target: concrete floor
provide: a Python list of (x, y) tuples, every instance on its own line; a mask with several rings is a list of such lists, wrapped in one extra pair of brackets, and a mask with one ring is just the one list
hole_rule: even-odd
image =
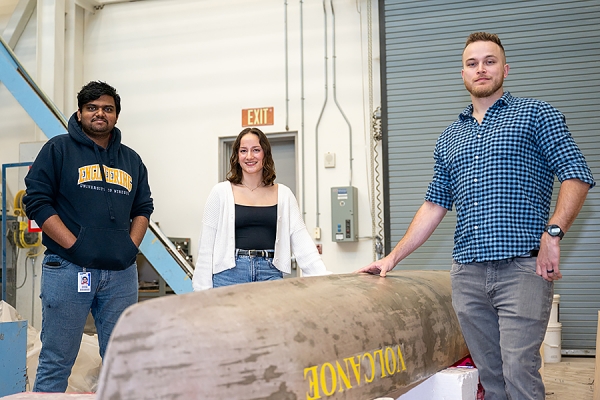
[(595, 357), (567, 357), (563, 356), (560, 363), (545, 363), (543, 375), (546, 388), (546, 400), (593, 400), (595, 364)]

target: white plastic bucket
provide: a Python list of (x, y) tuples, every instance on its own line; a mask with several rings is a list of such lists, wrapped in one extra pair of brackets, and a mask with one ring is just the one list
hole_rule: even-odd
[(544, 350), (544, 363), (557, 363), (561, 361), (561, 343), (562, 323), (549, 323), (543, 344)]
[(552, 305), (549, 321), (549, 325), (555, 324), (559, 323), (559, 311), (560, 295), (557, 294), (553, 296), (553, 300)]

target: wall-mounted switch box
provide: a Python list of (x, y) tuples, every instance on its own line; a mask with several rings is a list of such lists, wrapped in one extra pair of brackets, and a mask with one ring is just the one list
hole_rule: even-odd
[(353, 242), (358, 240), (357, 187), (346, 186), (348, 187), (335, 187), (331, 188), (332, 224), (332, 241), (337, 242)]

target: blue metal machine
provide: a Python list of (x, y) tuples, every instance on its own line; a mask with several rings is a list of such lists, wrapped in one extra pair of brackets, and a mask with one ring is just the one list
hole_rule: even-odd
[(0, 357), (0, 397), (7, 396), (25, 391), (26, 383), (26, 361), (27, 339), (27, 320), (20, 320), (9, 322), (0, 322), (0, 353), (3, 357)]
[[(14, 299), (9, 298), (7, 291), (7, 284), (9, 275), (7, 265), (7, 225), (8, 217), (7, 213), (6, 184), (6, 173), (8, 168), (19, 167), (26, 167), (31, 165), (31, 162), (22, 162), (24, 163), (3, 164), (2, 167), (2, 237), (2, 274), (0, 275), (2, 287), (2, 300), (6, 301), (14, 307)], [(14, 281), (15, 277), (13, 275), (12, 280)], [(14, 274), (16, 271), (10, 271)]]

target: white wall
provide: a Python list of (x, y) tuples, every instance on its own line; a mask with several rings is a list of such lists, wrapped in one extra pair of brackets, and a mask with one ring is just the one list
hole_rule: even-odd
[[(235, 136), (241, 129), (241, 109), (246, 108), (273, 106), (275, 110), (275, 126), (263, 127), (265, 132), (286, 132), (284, 2), (257, 0), (219, 1), (161, 0), (110, 5), (93, 15), (87, 13), (84, 43), (84, 80), (102, 79), (114, 85), (123, 97), (123, 109), (118, 125), (124, 133), (124, 142), (140, 153), (148, 167), (156, 210), (153, 216), (168, 236), (192, 237), (192, 247), (195, 254), (204, 203), (210, 189), (218, 180), (218, 136)], [(320, 225), (322, 229), (323, 259), (333, 272), (349, 272), (372, 260), (371, 240), (366, 239), (354, 244), (337, 244), (330, 240), (330, 187), (349, 185), (349, 151), (348, 128), (333, 101), (333, 77), (329, 76), (329, 100), (320, 126), (319, 155), (314, 154), (315, 128), (325, 97), (324, 20), (322, 3), (314, 1), (304, 3), (305, 85), (305, 129), (306, 159), (298, 168), (306, 173), (306, 222), (311, 232), (316, 225), (315, 157), (319, 157)], [(366, 55), (366, 43), (361, 43), (360, 18), (355, 1), (336, 1), (337, 98), (353, 128), (354, 185), (359, 188), (360, 237), (371, 236), (370, 202), (368, 196), (367, 168), (363, 95), (363, 49)], [(288, 3), (289, 98), (289, 131), (301, 131), (299, 21), (299, 2)], [(336, 169), (323, 169), (322, 158), (326, 151), (337, 152)], [(331, 61), (332, 44), (330, 40), (329, 47)], [(331, 31), (332, 21), (329, 17), (328, 22)]]
[[(373, 261), (370, 187), (369, 130), (367, 34), (367, 0), (334, 0), (336, 29), (337, 99), (352, 128), (353, 175), (350, 183), (350, 163), (349, 128), (334, 102), (332, 63), (333, 50), (331, 9), (328, 2), (328, 100), (318, 130), (319, 155), (314, 153), (317, 123), (325, 98), (325, 35), (323, 3), (319, 1), (303, 1), (304, 53), (304, 117), (302, 121), (300, 29), (300, 1), (287, 1), (289, 116), (286, 116), (285, 1), (259, 0), (154, 0), (106, 5), (94, 14), (85, 11), (82, 57), (83, 63), (82, 84), (92, 80), (103, 80), (115, 86), (122, 97), (122, 111), (117, 126), (123, 131), (123, 142), (137, 151), (148, 167), (155, 206), (154, 218), (168, 236), (192, 237), (192, 252), (197, 252), (202, 212), (208, 192), (218, 181), (218, 137), (237, 135), (241, 129), (241, 109), (257, 107), (275, 107), (275, 125), (262, 127), (266, 133), (299, 131), (298, 158), (304, 132), (305, 160), (299, 160), (299, 186), (303, 172), (305, 180), (305, 220), (311, 234), (317, 224), (317, 193), (322, 233), (323, 258), (327, 268), (336, 273), (350, 272)], [(331, 241), (330, 187), (351, 184), (359, 189), (359, 242), (338, 244)], [(18, 161), (18, 142), (35, 140), (31, 121), (21, 121), (23, 112), (0, 86), (0, 133), (2, 162)], [(376, 2), (373, 2), (373, 38), (374, 107), (379, 105), (379, 51)], [(323, 155), (327, 152), (336, 152), (337, 168), (323, 168)], [(35, 25), (28, 31), (21, 42), (35, 37)], [(74, 98), (80, 86), (64, 96)], [(67, 118), (75, 110), (63, 110)], [(301, 186), (298, 192), (299, 203), (302, 198)], [(16, 133), (5, 133), (8, 126)], [(66, 69), (75, 68), (67, 62)], [(319, 185), (315, 186), (317, 172)]]

